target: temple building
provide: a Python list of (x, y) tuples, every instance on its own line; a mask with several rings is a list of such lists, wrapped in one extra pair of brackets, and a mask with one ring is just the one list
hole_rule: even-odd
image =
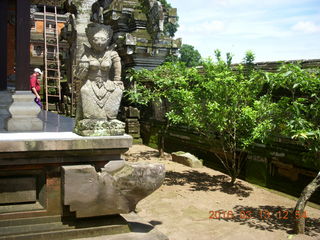
[[(146, 68), (151, 69), (161, 64), (168, 55), (177, 53), (178, 49), (181, 45), (181, 39), (174, 40), (172, 34), (167, 31), (168, 25), (175, 26), (177, 19), (176, 9), (172, 8), (165, 9), (157, 0), (136, 0), (132, 1), (116, 0), (112, 1), (76, 0), (69, 1), (63, 0), (2, 0), (0, 4), (0, 39), (2, 46), (0, 61), (0, 130), (19, 131), (42, 130), (42, 125), (37, 119), (38, 110), (33, 105), (29, 82), (29, 77), (35, 66), (45, 71), (44, 77), (42, 81), (42, 100), (45, 110), (50, 110), (50, 102), (61, 102), (64, 98), (63, 94), (69, 94), (72, 100), (70, 104), (75, 108), (76, 94), (79, 90), (74, 67), (82, 54), (84, 44), (88, 44), (84, 36), (85, 26), (94, 18), (98, 18), (101, 23), (111, 25), (114, 33), (113, 41), (121, 58), (123, 73), (129, 68)], [(16, 111), (16, 107), (22, 104), (26, 105), (21, 113)], [(50, 33), (54, 34), (55, 30), (58, 36), (45, 39)], [(70, 83), (61, 89), (61, 80)], [(53, 69), (51, 73), (45, 69)], [(55, 21), (57, 27), (51, 23)], [(30, 101), (27, 106), (25, 101)]]
[[(162, 63), (166, 55), (177, 50), (179, 43), (164, 34), (156, 34), (169, 15), (164, 14), (160, 2), (152, 0), (153, 11), (142, 9), (143, 1), (45, 0), (0, 0), (0, 40), (1, 44), (0, 65), (0, 239), (68, 239), (117, 234), (124, 234), (122, 239), (142, 239), (132, 237), (132, 227), (129, 220), (120, 215), (134, 210), (138, 202), (160, 187), (164, 180), (165, 170), (163, 165), (147, 163), (131, 163), (124, 160), (123, 155), (132, 145), (133, 137), (125, 133), (125, 123), (117, 119), (124, 88), (122, 71), (130, 67), (154, 67)], [(116, 57), (112, 58), (113, 66), (108, 65), (108, 74), (101, 64), (87, 72), (81, 79), (84, 83), (79, 94), (84, 101), (78, 103), (84, 117), (77, 133), (73, 119), (48, 111), (48, 104), (42, 110), (35, 101), (35, 97), (30, 88), (30, 75), (35, 67), (40, 67), (44, 73), (44, 94), (40, 95), (43, 102), (49, 103), (47, 97), (62, 99), (61, 82), (65, 71), (69, 82), (73, 84), (73, 88), (79, 90), (81, 72), (75, 71), (82, 68), (80, 60), (85, 50), (98, 60), (102, 55), (105, 62), (111, 61), (110, 52)], [(82, 91), (87, 83), (92, 79), (98, 83), (114, 85), (117, 90), (106, 88), (100, 90), (113, 91), (114, 97), (110, 98), (103, 93), (101, 98), (91, 98), (95, 93)], [(103, 49), (87, 42), (99, 33), (104, 35), (105, 42)], [(153, 238), (153, 231), (144, 233), (144, 239), (167, 239), (162, 237)], [(98, 33), (88, 34), (84, 29), (97, 26)], [(156, 17), (154, 30), (148, 22), (152, 20), (151, 11)], [(100, 29), (108, 29), (108, 33), (102, 33)], [(117, 102), (116, 109), (113, 103), (114, 98)], [(128, 108), (132, 115), (138, 114)], [(101, 100), (102, 107), (95, 100)], [(136, 218), (131, 222), (140, 222)], [(114, 72), (112, 77), (111, 71), (112, 67)], [(108, 99), (111, 103), (105, 104)], [(112, 115), (106, 114), (112, 111)]]

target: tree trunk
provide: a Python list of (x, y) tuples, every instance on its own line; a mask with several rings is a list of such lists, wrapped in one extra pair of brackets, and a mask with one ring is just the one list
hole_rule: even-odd
[(159, 157), (164, 157), (164, 153), (165, 137), (166, 136), (169, 126), (167, 119), (165, 123), (161, 128), (158, 134), (158, 145)]
[(301, 217), (303, 213), (308, 200), (312, 195), (320, 186), (320, 171), (317, 176), (313, 179), (313, 181), (306, 186), (302, 192), (296, 204), (293, 215), (294, 215), (294, 233), (299, 234), (304, 234), (305, 230), (305, 218)]
[(230, 185), (233, 186), (237, 178), (233, 175), (231, 177)]
[(161, 134), (159, 134), (158, 139), (158, 147), (159, 157), (162, 157), (160, 158), (164, 157), (164, 136)]

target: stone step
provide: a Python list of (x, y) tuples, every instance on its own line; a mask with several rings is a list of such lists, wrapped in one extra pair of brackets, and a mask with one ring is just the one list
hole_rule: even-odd
[(11, 226), (5, 227), (1, 227), (0, 238), (0, 240), (2, 236), (6, 236), (23, 234), (28, 233), (36, 233), (43, 232), (60, 230), (64, 229), (68, 229), (70, 227), (67, 225), (63, 225), (63, 223), (61, 222), (57, 222), (53, 223), (47, 223), (39, 224)]
[(54, 216), (50, 217), (44, 217), (30, 218), (11, 220), (4, 220), (0, 221), (0, 240), (13, 240), (53, 239), (59, 239), (59, 240), (88, 237), (113, 234), (125, 233), (130, 231), (127, 223), (121, 216), (112, 216), (89, 218), (80, 219), (70, 218), (61, 219), (59, 216)]
[(48, 223), (57, 222), (61, 221), (61, 216), (43, 216), (45, 217), (28, 218), (24, 218), (8, 220), (0, 220), (0, 228), (3, 227), (16, 226), (23, 225), (27, 225), (41, 223)]
[(89, 238), (105, 235), (121, 234), (122, 232), (117, 230), (115, 226), (105, 226), (101, 227), (95, 227), (84, 229), (70, 229), (51, 231), (47, 232), (31, 233), (27, 233), (15, 235), (0, 237), (1, 240), (32, 240), (36, 239), (57, 240), (57, 239), (62, 240), (74, 239), (83, 238)]

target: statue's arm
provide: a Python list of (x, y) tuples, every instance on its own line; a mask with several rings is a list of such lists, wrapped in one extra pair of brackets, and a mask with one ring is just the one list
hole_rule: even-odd
[(83, 81), (84, 80), (85, 80), (88, 74), (89, 64), (89, 59), (86, 53), (86, 49), (85, 47), (85, 52), (80, 59), (80, 60), (76, 68), (75, 76), (79, 79)]
[(117, 52), (115, 51), (113, 51), (111, 56), (114, 69), (114, 81), (121, 81), (121, 60)]

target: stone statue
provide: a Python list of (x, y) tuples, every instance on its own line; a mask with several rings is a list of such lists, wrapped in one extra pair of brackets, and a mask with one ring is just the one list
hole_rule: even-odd
[(103, 11), (107, 9), (109, 7), (113, 0), (97, 0), (92, 6), (92, 14), (90, 20), (93, 22), (99, 23), (103, 23), (104, 19), (103, 18)]
[(160, 1), (154, 0), (145, 0), (144, 3), (148, 8), (149, 10), (147, 13), (148, 22), (147, 25), (148, 32), (149, 32), (153, 40), (158, 40), (163, 35), (164, 27), (164, 12), (163, 7)]
[(124, 123), (116, 120), (124, 88), (121, 78), (121, 64), (119, 54), (114, 50), (115, 46), (110, 44), (113, 32), (110, 26), (94, 23), (89, 23), (86, 29), (86, 34), (91, 47), (85, 46), (83, 55), (80, 60), (75, 74), (83, 84), (80, 90), (80, 101), (78, 102), (75, 132), (80, 135), (89, 136), (124, 135)]

